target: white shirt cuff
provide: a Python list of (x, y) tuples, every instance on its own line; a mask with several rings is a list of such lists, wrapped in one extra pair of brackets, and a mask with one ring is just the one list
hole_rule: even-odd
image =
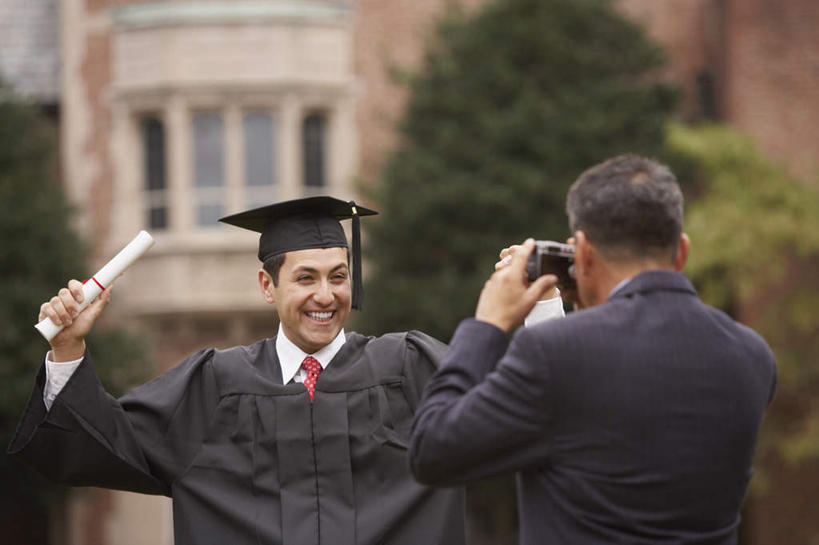
[(524, 324), (528, 327), (547, 320), (564, 316), (563, 300), (558, 296), (553, 298), (537, 302), (532, 310), (525, 319)]
[(83, 358), (71, 361), (63, 362), (53, 362), (51, 359), (51, 350), (46, 355), (45, 361), (46, 377), (46, 381), (43, 393), (43, 399), (47, 410), (49, 410), (55, 399), (83, 360)]

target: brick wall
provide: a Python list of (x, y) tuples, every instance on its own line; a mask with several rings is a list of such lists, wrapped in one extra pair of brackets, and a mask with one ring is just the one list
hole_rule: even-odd
[(369, 183), (375, 179), (385, 153), (395, 145), (397, 136), (393, 128), (402, 113), (407, 94), (406, 88), (395, 82), (391, 74), (391, 69), (412, 70), (417, 68), (424, 52), (424, 40), (433, 33), (436, 20), (449, 8), (462, 7), (466, 10), (481, 4), (482, 0), (368, 0), (355, 1), (355, 59), (354, 70), (361, 84), (357, 104), (357, 120), (360, 142), (359, 177)]
[(814, 0), (727, 0), (727, 18), (726, 35), (728, 43), (726, 69), (726, 117), (731, 124), (751, 134), (769, 154), (791, 166), (794, 171), (802, 175), (819, 174), (819, 82), (819, 3)]
[(687, 117), (696, 117), (702, 114), (703, 109), (697, 80), (708, 70), (710, 62), (708, 46), (711, 40), (706, 22), (709, 0), (618, 0), (617, 5), (621, 12), (644, 27), (650, 38), (663, 47), (667, 55), (667, 65), (663, 77), (682, 88), (682, 109)]
[(819, 139), (815, 128), (819, 122), (819, 3), (814, 0), (618, 0), (618, 5), (623, 12), (646, 27), (650, 36), (666, 49), (671, 63), (665, 75), (683, 88), (683, 114), (690, 119), (711, 113), (703, 102), (703, 83), (713, 85), (715, 116), (752, 136), (764, 152), (786, 165), (796, 174), (813, 179), (812, 183), (819, 188)]

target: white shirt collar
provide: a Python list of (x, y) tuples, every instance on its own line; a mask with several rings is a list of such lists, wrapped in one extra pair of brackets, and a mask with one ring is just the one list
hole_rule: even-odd
[(282, 384), (288, 384), (295, 376), (299, 371), (304, 358), (309, 355), (319, 361), (322, 369), (326, 369), (330, 362), (346, 341), (345, 333), (343, 328), (331, 343), (323, 347), (313, 354), (308, 354), (303, 351), (288, 339), (284, 333), (280, 323), (276, 340), (276, 349), (281, 368), (282, 376)]

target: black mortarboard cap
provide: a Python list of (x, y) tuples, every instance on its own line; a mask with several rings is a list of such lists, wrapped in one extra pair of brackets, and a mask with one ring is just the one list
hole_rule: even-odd
[(352, 201), (345, 201), (327, 196), (316, 196), (277, 203), (224, 217), (218, 221), (260, 233), (258, 257), (264, 263), (273, 256), (292, 251), (317, 248), (348, 247), (347, 240), (339, 220), (352, 219), (352, 235), (353, 279), (352, 308), (360, 309), (363, 292), (361, 269), (360, 228), (359, 216), (377, 215), (377, 212), (357, 205)]

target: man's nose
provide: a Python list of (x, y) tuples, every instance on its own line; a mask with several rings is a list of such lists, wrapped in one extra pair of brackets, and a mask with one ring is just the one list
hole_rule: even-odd
[(313, 297), (316, 302), (323, 305), (328, 305), (332, 303), (334, 298), (332, 287), (328, 280), (321, 281), (316, 290)]

